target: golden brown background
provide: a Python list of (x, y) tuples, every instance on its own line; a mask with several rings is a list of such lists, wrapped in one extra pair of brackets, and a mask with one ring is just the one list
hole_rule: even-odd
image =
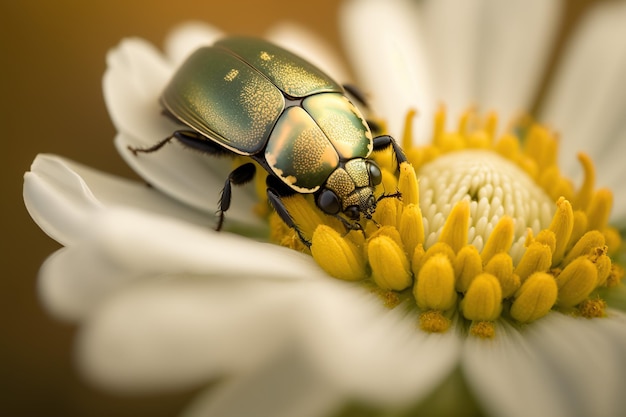
[(128, 177), (135, 177), (118, 156), (113, 146), (114, 129), (107, 115), (101, 92), (101, 79), (105, 66), (105, 53), (126, 36), (141, 36), (161, 47), (168, 30), (177, 23), (192, 19), (207, 21), (228, 32), (261, 35), (274, 23), (290, 19), (316, 32), (323, 38), (338, 45), (337, 0), (294, 1), (290, 0), (230, 0), (221, 2), (209, 0), (142, 1), (122, 0), (22, 0), (1, 2), (0, 9), (0, 125), (2, 139), (0, 189), (2, 200), (0, 250), (0, 416), (14, 417), (33, 416), (147, 416), (151, 417), (176, 415), (191, 393), (182, 393), (148, 398), (122, 397), (100, 392), (81, 381), (72, 364), (73, 327), (50, 318), (39, 305), (36, 295), (37, 271), (43, 260), (59, 246), (45, 235), (29, 218), (22, 201), (22, 176), (38, 152), (60, 154), (105, 171)]

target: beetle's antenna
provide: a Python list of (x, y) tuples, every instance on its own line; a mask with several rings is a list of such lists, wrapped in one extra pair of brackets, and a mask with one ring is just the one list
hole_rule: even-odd
[(402, 194), (398, 189), (395, 193), (389, 194), (382, 193), (377, 199), (377, 203), (378, 202), (384, 199), (391, 198), (396, 198), (401, 201), (402, 199)]

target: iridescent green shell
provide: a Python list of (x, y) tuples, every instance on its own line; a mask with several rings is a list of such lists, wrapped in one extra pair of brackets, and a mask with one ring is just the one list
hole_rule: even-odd
[(283, 113), (270, 137), (265, 153), (265, 158), (274, 173), (293, 189), (302, 193), (315, 192), (338, 166), (340, 160), (347, 160), (358, 157), (367, 157), (371, 153), (373, 144), (370, 130), (356, 109), (344, 95), (335, 93), (323, 93), (310, 96), (303, 100), (303, 107), (290, 107)]
[(193, 53), (176, 73), (163, 93), (161, 101), (167, 110), (190, 127), (234, 152), (243, 155), (252, 155), (262, 150), (276, 121), (284, 109), (285, 101), (280, 90), (260, 73), (227, 51), (213, 47), (204, 47)]
[(161, 100), (165, 108), (178, 119), (210, 140), (237, 154), (251, 156), (263, 162), (270, 171), (297, 192), (312, 193), (319, 189), (342, 161), (370, 156), (373, 144), (370, 130), (358, 110), (345, 96), (343, 88), (320, 70), (301, 58), (277, 46), (258, 39), (231, 37), (218, 41), (212, 46), (200, 48), (186, 60), (165, 89)]
[(343, 92), (343, 88), (315, 66), (303, 59), (275, 45), (259, 39), (243, 37), (229, 37), (216, 42), (215, 46), (225, 49), (241, 58), (245, 62), (268, 78), (274, 85), (290, 97), (299, 98), (322, 92)]

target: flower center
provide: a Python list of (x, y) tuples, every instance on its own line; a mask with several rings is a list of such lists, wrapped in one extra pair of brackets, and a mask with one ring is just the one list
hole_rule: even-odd
[(515, 228), (513, 243), (509, 252), (515, 264), (519, 261), (525, 249), (524, 245), (528, 227), (536, 234), (548, 227), (554, 213), (554, 202), (524, 171), (508, 160), (493, 152), (483, 150), (470, 149), (444, 155), (422, 166), (417, 173), (420, 183), (420, 206), (422, 210), (425, 236), (425, 248), (432, 247), (438, 240), (446, 220), (452, 208), (461, 200), (469, 201), (470, 217), (468, 235), (468, 243), (474, 246), (480, 252), (494, 227), (503, 216), (509, 216), (514, 220)]
[[(501, 319), (520, 324), (530, 323), (554, 311), (590, 317), (604, 317), (606, 304), (598, 295), (598, 290), (617, 286), (625, 273), (611, 258), (621, 244), (619, 233), (607, 224), (612, 202), (612, 193), (605, 189), (594, 190), (594, 166), (585, 154), (579, 156), (585, 172), (584, 183), (576, 192), (570, 180), (562, 176), (556, 164), (557, 142), (548, 130), (536, 124), (525, 126), (523, 138), (508, 133), (495, 140), (495, 115), (480, 124), (471, 112), (462, 117), (457, 131), (444, 132), (445, 111), (437, 113), (432, 144), (414, 147), (412, 139), (412, 112), (408, 116), (402, 145), (410, 163), (401, 163), (399, 172), (389, 151), (371, 155), (381, 168), (383, 180), (377, 191), (378, 195), (399, 190), (403, 198), (381, 199), (372, 220), (361, 219), (362, 230), (347, 231), (343, 222), (320, 213), (309, 196), (298, 195), (285, 199), (285, 205), (305, 236), (310, 237), (312, 258), (332, 277), (361, 283), (378, 294), (390, 309), (404, 303), (416, 311), (420, 327), (427, 332), (441, 332), (449, 329), (453, 315), (458, 315), (471, 334), (480, 337), (494, 337), (494, 322)], [(272, 241), (307, 252), (294, 232), (273, 215), (271, 219)]]

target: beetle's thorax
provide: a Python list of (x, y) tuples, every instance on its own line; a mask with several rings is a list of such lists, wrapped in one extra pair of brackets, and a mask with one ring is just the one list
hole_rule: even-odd
[(360, 213), (369, 218), (376, 208), (376, 199), (374, 196), (374, 187), (371, 183), (367, 164), (365, 159), (359, 158), (354, 158), (337, 168), (329, 177), (326, 182), (326, 188), (335, 192), (341, 201), (342, 209), (345, 212), (348, 207), (354, 206), (358, 207)]

